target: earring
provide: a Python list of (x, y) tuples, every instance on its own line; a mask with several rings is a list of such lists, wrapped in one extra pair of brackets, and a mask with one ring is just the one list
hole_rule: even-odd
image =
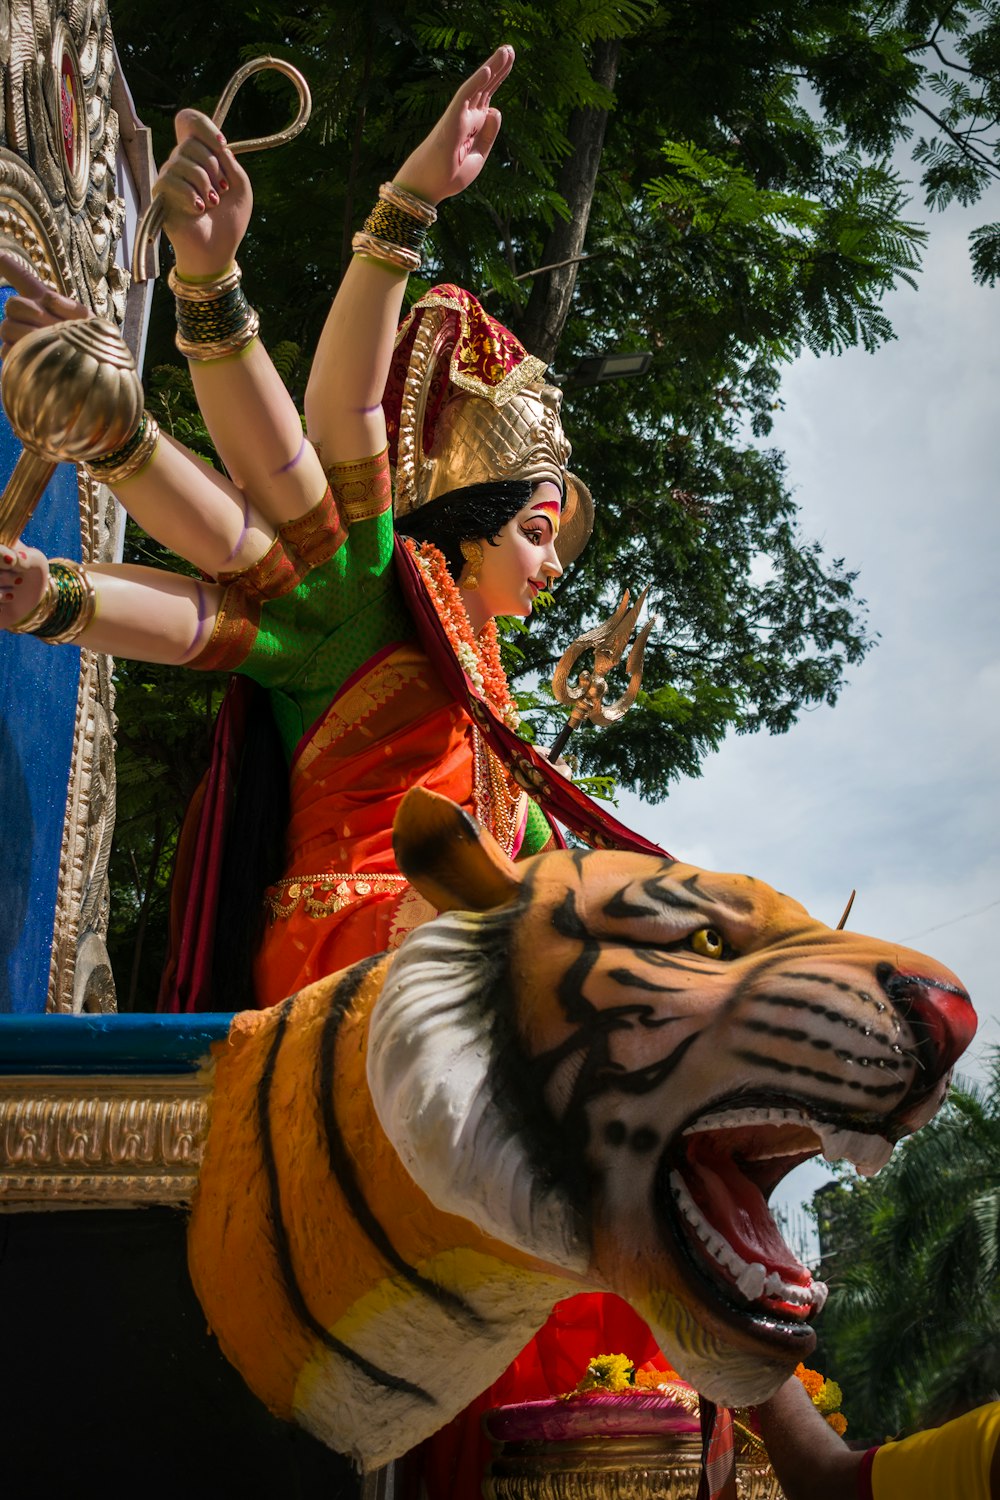
[(484, 556), (481, 543), (472, 539), (460, 542), (460, 549), (466, 564), (460, 579), (460, 587), (464, 590), (472, 591), (479, 587), (479, 574), (483, 564)]

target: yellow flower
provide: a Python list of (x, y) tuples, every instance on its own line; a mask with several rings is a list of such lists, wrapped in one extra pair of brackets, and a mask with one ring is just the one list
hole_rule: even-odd
[(838, 1383), (829, 1379), (825, 1379), (819, 1391), (812, 1396), (813, 1403), (822, 1414), (829, 1414), (835, 1412), (840, 1408), (843, 1398), (842, 1391)]
[(596, 1390), (619, 1392), (630, 1390), (634, 1371), (632, 1363), (625, 1354), (595, 1356), (590, 1362), (585, 1375), (576, 1388), (579, 1393)]

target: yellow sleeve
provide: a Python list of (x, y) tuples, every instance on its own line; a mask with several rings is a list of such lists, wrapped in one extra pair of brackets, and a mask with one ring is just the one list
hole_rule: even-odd
[(872, 1491), (874, 1500), (990, 1500), (990, 1469), (1000, 1434), (1000, 1402), (994, 1402), (973, 1411), (938, 1428), (924, 1431), (902, 1441), (885, 1444), (876, 1452), (872, 1472)]

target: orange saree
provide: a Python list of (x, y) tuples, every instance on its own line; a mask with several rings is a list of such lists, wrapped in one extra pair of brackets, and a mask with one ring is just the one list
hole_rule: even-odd
[(286, 875), (266, 892), (268, 927), (254, 968), (257, 1005), (271, 1006), (310, 981), (398, 944), (409, 930), (435, 913), (396, 870), (390, 835), (395, 812), (406, 791), (417, 782), (476, 812), (473, 781), (473, 725), (436, 677), (419, 645), (408, 643), (384, 649), (346, 683), (323, 716), (298, 747), (291, 768), (291, 808)]

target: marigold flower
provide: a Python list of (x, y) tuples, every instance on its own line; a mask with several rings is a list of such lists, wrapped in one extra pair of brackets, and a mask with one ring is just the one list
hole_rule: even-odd
[(836, 1412), (841, 1406), (843, 1399), (842, 1391), (838, 1383), (829, 1379), (825, 1379), (820, 1389), (812, 1398), (814, 1404), (820, 1412), (825, 1415)]
[(843, 1414), (839, 1410), (826, 1415), (825, 1420), (839, 1436), (843, 1436), (846, 1431), (848, 1423)]
[(793, 1373), (801, 1381), (813, 1402), (825, 1384), (824, 1377), (816, 1371), (807, 1368), (800, 1362)]
[(615, 1392), (622, 1392), (631, 1388), (634, 1371), (632, 1363), (625, 1354), (608, 1354), (592, 1357), (585, 1375), (576, 1388), (579, 1393), (597, 1390)]

